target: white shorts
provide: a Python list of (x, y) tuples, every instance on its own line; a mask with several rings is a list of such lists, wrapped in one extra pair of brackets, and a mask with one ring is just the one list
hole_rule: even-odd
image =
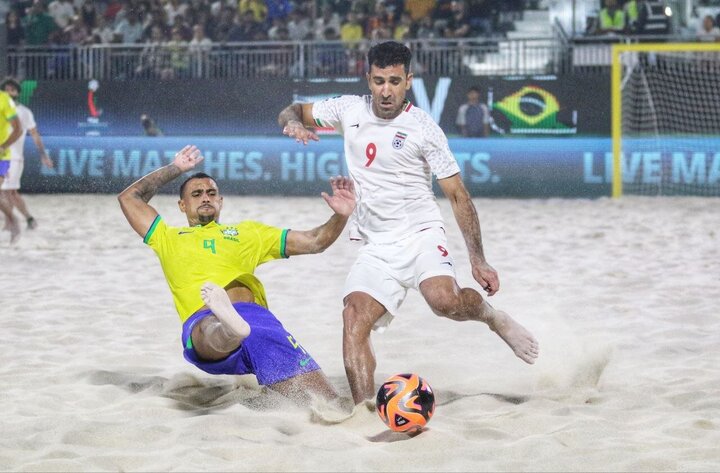
[(24, 160), (11, 160), (8, 172), (1, 186), (0, 185), (0, 190), (20, 190), (20, 180), (23, 172), (24, 166)]
[(358, 257), (351, 269), (346, 280), (343, 294), (343, 298), (353, 292), (363, 292), (370, 295), (385, 307), (387, 311), (374, 326), (375, 330), (382, 331), (391, 321), (406, 297), (409, 287), (418, 290), (421, 282), (433, 276), (449, 276), (455, 278), (454, 260), (447, 249), (447, 241), (444, 229), (439, 227), (424, 230), (392, 244), (367, 244), (360, 249)]

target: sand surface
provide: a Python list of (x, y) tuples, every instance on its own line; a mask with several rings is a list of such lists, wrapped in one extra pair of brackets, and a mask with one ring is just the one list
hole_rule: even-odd
[[(0, 367), (0, 471), (719, 471), (720, 465), (720, 200), (696, 198), (625, 198), (621, 200), (476, 200), (488, 260), (500, 273), (501, 291), (490, 300), (532, 330), (542, 345), (538, 364), (526, 366), (483, 324), (454, 322), (433, 316), (417, 293), (411, 293), (387, 332), (372, 336), (378, 360), (376, 383), (397, 372), (417, 372), (434, 386), (438, 405), (428, 430), (413, 438), (389, 432), (373, 412), (361, 410), (344, 422), (328, 425), (311, 413), (259, 388), (252, 377), (209, 376), (184, 361), (181, 351), (180, 324), (157, 259), (126, 224), (113, 195), (31, 195), (25, 197), (40, 226), (10, 248), (8, 232), (0, 233), (0, 324), (3, 344)], [(323, 254), (267, 263), (256, 273), (265, 283), (272, 310), (319, 363), (342, 394), (349, 397), (341, 356), (341, 289), (358, 247), (344, 238)], [(322, 222), (331, 212), (319, 198), (263, 198), (227, 196), (222, 220), (256, 219), (279, 226), (306, 230)], [(473, 284), (463, 242), (446, 201), (441, 202), (461, 284)], [(171, 224), (184, 224), (173, 196), (157, 196), (152, 202)]]

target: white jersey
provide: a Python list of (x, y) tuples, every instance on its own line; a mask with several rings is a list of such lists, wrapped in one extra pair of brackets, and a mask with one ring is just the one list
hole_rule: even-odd
[(357, 223), (359, 236), (369, 243), (386, 243), (395, 242), (412, 233), (431, 227), (444, 226), (443, 220), (432, 189), (432, 173), (440, 179), (455, 175), (460, 171), (443, 132), (427, 113), (413, 106), (407, 100), (400, 115), (390, 120), (377, 117), (372, 111), (371, 96), (341, 96), (314, 103), (312, 111), (315, 122), (322, 127), (333, 127), (344, 136), (344, 150), (349, 173), (355, 184), (357, 204), (354, 216)]
[(21, 126), (22, 132), (21, 136), (9, 147), (10, 151), (11, 160), (16, 161), (22, 161), (24, 158), (24, 145), (27, 131), (37, 127), (32, 110), (16, 101), (17, 114)]

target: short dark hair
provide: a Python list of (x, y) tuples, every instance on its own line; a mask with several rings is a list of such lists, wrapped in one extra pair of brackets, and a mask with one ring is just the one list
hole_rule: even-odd
[(409, 73), (412, 54), (408, 47), (396, 41), (388, 41), (372, 46), (368, 52), (368, 69), (374, 65), (380, 68), (384, 68), (401, 64), (404, 66), (405, 74)]
[(181, 184), (179, 192), (180, 198), (183, 198), (184, 189), (185, 189), (187, 183), (192, 180), (195, 179), (201, 179), (208, 178), (212, 180), (217, 186), (217, 181), (211, 176), (203, 172), (198, 172), (190, 176)]
[(0, 84), (0, 90), (4, 90), (7, 85), (11, 85), (17, 89), (19, 94), (22, 91), (21, 88), (20, 82), (16, 79), (12, 77), (6, 77)]

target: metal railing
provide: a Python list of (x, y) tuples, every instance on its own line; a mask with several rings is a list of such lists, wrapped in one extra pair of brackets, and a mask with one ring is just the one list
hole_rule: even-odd
[[(26, 79), (49, 80), (97, 79), (103, 80), (156, 79), (188, 78), (215, 79), (282, 77), (302, 78), (351, 76), (364, 73), (369, 41), (348, 45), (339, 41), (275, 42), (266, 41), (246, 43), (215, 43), (201, 46), (167, 43), (162, 44), (59, 46), (8, 48), (7, 69), (10, 74)], [(495, 75), (552, 73), (557, 62), (554, 58), (558, 50), (556, 38), (540, 38), (522, 39), (475, 38), (450, 40), (440, 39), (407, 41), (414, 55), (412, 69), (416, 74), (439, 75)]]
[[(100, 80), (185, 79), (229, 79), (275, 77), (307, 78), (356, 76), (366, 71), (366, 53), (371, 44), (367, 41), (348, 46), (339, 41), (276, 42), (267, 41), (244, 43), (215, 43), (202, 46), (168, 43), (162, 44), (66, 46), (8, 48), (7, 69), (10, 74), (26, 79), (45, 80), (96, 79)], [(661, 36), (569, 37), (556, 27), (553, 37), (517, 39), (493, 38), (411, 40), (407, 42), (414, 55), (412, 69), (416, 75), (490, 76), (511, 75), (556, 74), (576, 72), (607, 74), (612, 44), (648, 41), (688, 41), (680, 36)]]

